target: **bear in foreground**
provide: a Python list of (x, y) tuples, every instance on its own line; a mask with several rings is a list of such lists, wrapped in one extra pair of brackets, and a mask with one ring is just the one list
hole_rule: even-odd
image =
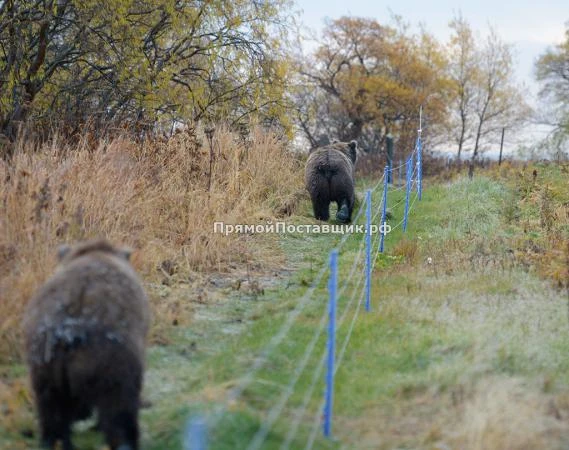
[(98, 429), (105, 434), (107, 445), (113, 450), (137, 450), (139, 437), (138, 414), (143, 379), (145, 344), (150, 322), (149, 302), (137, 275), (129, 262), (130, 251), (117, 248), (104, 240), (92, 240), (71, 247), (63, 245), (59, 251), (59, 264), (55, 273), (36, 293), (27, 306), (23, 323), (26, 355), (39, 416), (41, 431), (41, 444), (44, 448), (72, 450), (71, 429), (73, 422), (87, 418), (96, 410), (98, 417)]
[(338, 206), (336, 218), (339, 222), (350, 222), (355, 200), (355, 185), (354, 174), (357, 155), (357, 144), (355, 140), (350, 142), (338, 142), (312, 150), (308, 158), (305, 171), (305, 185), (311, 197), (315, 219), (327, 221), (329, 217), (329, 206), (331, 202), (336, 202)]

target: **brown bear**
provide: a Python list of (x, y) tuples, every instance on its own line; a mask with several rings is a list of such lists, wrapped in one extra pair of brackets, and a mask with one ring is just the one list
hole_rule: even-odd
[(305, 171), (305, 185), (311, 197), (315, 219), (327, 221), (329, 217), (329, 208), (330, 202), (336, 202), (338, 207), (336, 219), (341, 222), (350, 222), (355, 199), (355, 186), (354, 173), (357, 154), (357, 144), (355, 140), (350, 142), (337, 142), (312, 150), (308, 158)]
[(117, 248), (104, 240), (92, 240), (71, 247), (62, 245), (59, 252), (59, 264), (55, 273), (36, 293), (27, 306), (23, 322), (26, 354), (40, 422), (42, 447), (51, 449), (56, 448), (58, 441), (64, 450), (72, 450), (71, 427), (74, 421), (86, 419), (96, 410), (98, 417), (98, 428), (105, 434), (107, 445), (113, 450), (137, 450), (139, 437), (138, 414), (144, 367), (145, 342), (150, 322), (149, 302), (138, 277), (129, 262), (130, 251)]

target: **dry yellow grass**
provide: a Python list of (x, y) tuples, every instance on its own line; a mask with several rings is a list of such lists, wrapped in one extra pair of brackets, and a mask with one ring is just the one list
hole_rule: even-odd
[(559, 449), (565, 448), (562, 437), (567, 436), (568, 428), (565, 420), (561, 420), (561, 415), (553, 396), (545, 394), (535, 387), (526, 385), (520, 380), (508, 378), (490, 380), (478, 386), (473, 396), (466, 404), (461, 422), (454, 434), (453, 444), (458, 448), (473, 450), (502, 449), (514, 450)]
[[(294, 207), (291, 201), (302, 187), (302, 170), (296, 157), (287, 151), (286, 143), (273, 133), (257, 128), (245, 139), (220, 127), (214, 132), (212, 149), (209, 141), (203, 134), (192, 129), (177, 134), (168, 140), (138, 144), (124, 137), (91, 144), (87, 139), (72, 147), (60, 143), (57, 138), (39, 147), (30, 142), (20, 142), (10, 163), (0, 161), (0, 348), (0, 361), (18, 357), (20, 318), (26, 302), (40, 283), (47, 278), (54, 268), (56, 248), (59, 244), (99, 236), (134, 247), (133, 264), (147, 280), (164, 271), (220, 270), (252, 259), (252, 249), (243, 238), (213, 233), (213, 221), (239, 222), (246, 221), (253, 223)], [(162, 318), (160, 305), (155, 305), (155, 324), (160, 327)]]

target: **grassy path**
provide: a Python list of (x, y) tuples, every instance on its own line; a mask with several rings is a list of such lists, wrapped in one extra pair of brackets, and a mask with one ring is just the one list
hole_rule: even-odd
[[(360, 312), (336, 379), (334, 433), (337, 441), (321, 441), (319, 428), (314, 448), (466, 448), (471, 449), (566, 448), (569, 443), (569, 431), (563, 418), (569, 415), (568, 358), (567, 298), (517, 264), (508, 245), (509, 236), (517, 231), (504, 224), (502, 212), (509, 197), (503, 185), (485, 178), (426, 188), (424, 199), (414, 206), (407, 239), (399, 228), (387, 237), (385, 254), (378, 257), (373, 279), (373, 313)], [(271, 409), (279, 402), (320, 321), (326, 300), (325, 291), (318, 290), (308, 314), (303, 315), (282, 347), (270, 358), (266, 368), (212, 432), (213, 448), (245, 448)], [(263, 448), (279, 448), (294, 425), (322, 354), (323, 338), (268, 436)], [(238, 364), (246, 365), (279, 328), (274, 316), (258, 320), (229, 353), (239, 353), (238, 349), (248, 349), (247, 354), (229, 364), (227, 353), (216, 360), (228, 370), (224, 377), (216, 368), (211, 386), (238, 381), (231, 375), (239, 372)], [(319, 417), (322, 388), (321, 382), (315, 389), (290, 448), (304, 448)], [(288, 237), (283, 244), (286, 251), (326, 260), (328, 246), (318, 238), (300, 241)], [(341, 253), (341, 273), (346, 276), (358, 249), (359, 239), (350, 240)], [(358, 303), (352, 303), (337, 336), (340, 348)], [(275, 302), (282, 309), (293, 306), (297, 296), (279, 292)], [(340, 303), (340, 313), (349, 302), (354, 286), (350, 284)], [(393, 211), (395, 224), (401, 216), (402, 204)], [(295, 276), (308, 279), (311, 275), (301, 271)], [(389, 200), (396, 203), (400, 194), (392, 194)]]
[[(181, 449), (182, 431), (189, 415), (213, 413), (223, 406), (209, 430), (210, 449), (246, 449), (257, 434), (264, 449), (303, 448), (314, 438), (313, 449), (559, 449), (569, 447), (569, 336), (567, 298), (514, 259), (509, 240), (520, 231), (503, 219), (510, 197), (504, 185), (483, 177), (426, 187), (422, 201), (414, 204), (406, 236), (399, 227), (386, 237), (386, 252), (377, 256), (372, 285), (372, 312), (366, 313), (359, 304), (364, 258), (359, 259), (339, 301), (338, 355), (341, 351), (353, 319), (354, 326), (336, 377), (334, 405), (333, 441), (321, 438), (319, 409), (322, 399), (323, 375), (318, 372), (325, 347), (325, 333), (315, 334), (326, 322), (326, 273), (281, 344), (273, 350), (240, 395), (227, 403), (228, 394), (243, 383), (243, 377), (256, 365), (257, 357), (277, 334), (316, 276), (334, 244), (328, 235), (285, 235), (278, 243), (295, 273), (266, 289), (264, 295), (255, 299), (230, 296), (200, 309), (193, 327), (178, 329), (169, 344), (150, 348), (145, 397), (153, 406), (142, 411), (143, 449)], [(0, 423), (1, 449), (33, 448), (34, 438), (22, 439), (21, 428), (34, 426), (28, 413), (11, 424)], [(360, 250), (361, 236), (351, 236), (340, 252), (340, 287), (344, 283)], [(79, 448), (91, 448), (98, 441), (92, 432), (79, 433), (76, 442)], [(308, 203), (292, 221), (305, 224), (310, 216)], [(393, 209), (393, 225), (401, 222), (403, 202)], [(399, 203), (404, 192), (392, 192), (388, 204)], [(308, 347), (314, 347), (310, 357), (304, 360)], [(296, 373), (302, 363), (305, 369)]]

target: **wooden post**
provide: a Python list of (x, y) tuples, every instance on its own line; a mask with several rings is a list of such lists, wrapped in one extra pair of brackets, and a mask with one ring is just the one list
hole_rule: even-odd
[(502, 156), (504, 140), (505, 131), (505, 127), (504, 126), (502, 130), (501, 141), (499, 157), (499, 165), (501, 165), (502, 160)]

